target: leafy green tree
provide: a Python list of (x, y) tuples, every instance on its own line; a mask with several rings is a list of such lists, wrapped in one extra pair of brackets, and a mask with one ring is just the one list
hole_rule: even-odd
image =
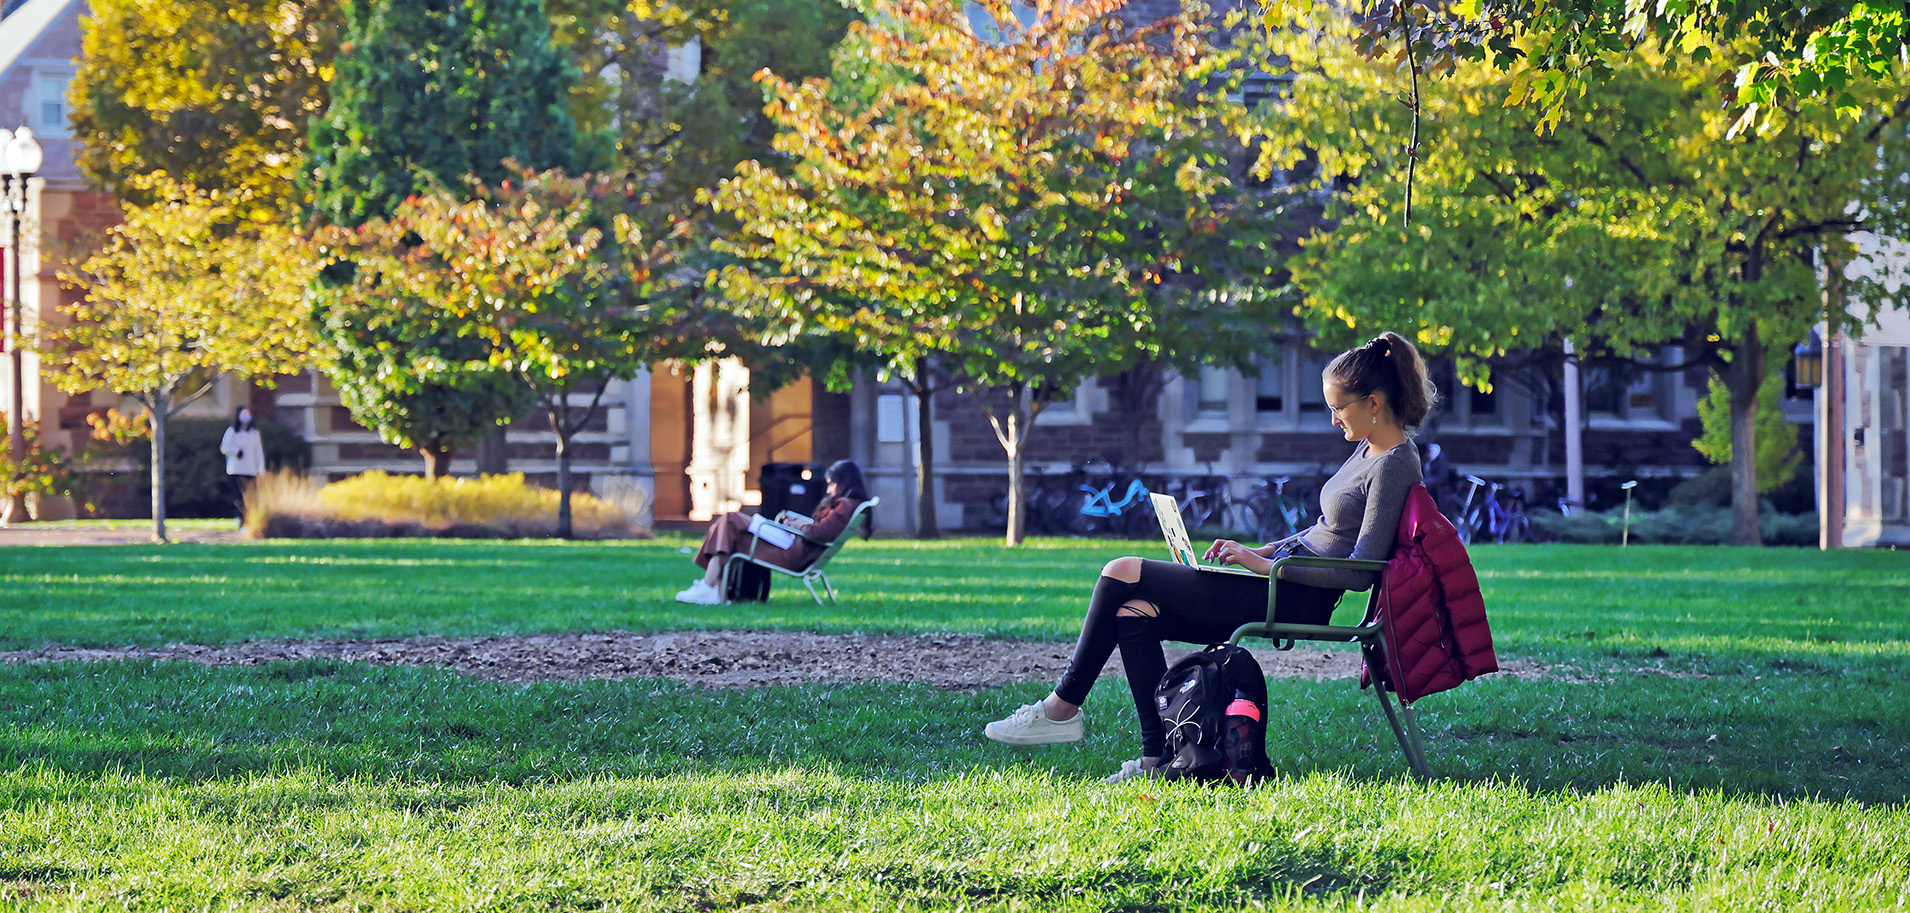
[(916, 0), (878, 0), (837, 52), (836, 79), (793, 83), (768, 73), (777, 150), (793, 162), (787, 175), (751, 160), (715, 196), (716, 207), (738, 225), (716, 248), (738, 260), (719, 280), (730, 293), (766, 314), (786, 340), (816, 334), (842, 336), (902, 373), (930, 358), (961, 383), (988, 391), (982, 401), (1010, 465), (1008, 545), (1021, 539), (1023, 454), (1036, 415), (1083, 377), (1107, 373), (1164, 353), (1192, 360), (1242, 358), (1266, 336), (1267, 221), (1260, 200), (1232, 181), (1221, 136), (1229, 109), (1219, 92), (1199, 88), (1223, 64), (1202, 24), (1182, 15), (1142, 30), (1127, 30), (1115, 16), (1119, 2), (982, 4), (991, 21), (976, 27), (956, 5)]
[(568, 94), (575, 73), (552, 45), (549, 24), (539, 0), (349, 0), (344, 6), (344, 27), (328, 111), (312, 124), (307, 177), (313, 212), (327, 224), (351, 227), (391, 213), (427, 179), (458, 187), (467, 176), (492, 185), (507, 179), (506, 158), (534, 168), (569, 167), (576, 144)]
[[(1483, 379), (1483, 358), (1571, 337), (1582, 354), (1636, 357), (1655, 347), (1678, 346), (1690, 366), (1708, 367), (1730, 393), (1734, 538), (1756, 543), (1756, 405), (1768, 348), (1799, 338), (1816, 319), (1854, 328), (1859, 320), (1839, 311), (1823, 315), (1816, 257), (1848, 262), (1861, 254), (1848, 240), (1858, 230), (1899, 230), (1901, 205), (1891, 203), (1907, 163), (1900, 150), (1903, 87), (1871, 82), (1859, 87), (1866, 118), (1856, 122), (1795, 98), (1774, 107), (1763, 132), (1731, 134), (1736, 115), (1724, 95), (1731, 81), (1722, 64), (1691, 68), (1648, 46), (1624, 58), (1553, 132), (1539, 130), (1543, 111), (1502, 107), (1508, 91), (1533, 73), (1464, 62), (1426, 90), (1417, 157), (1408, 157), (1413, 116), (1397, 99), (1400, 82), (1390, 65), (1364, 61), (1349, 21), (1324, 15), (1272, 32), (1270, 53), (1291, 60), (1292, 94), (1264, 123), (1266, 164), (1277, 167), (1317, 155), (1321, 191), (1343, 188), (1330, 199), (1331, 229), (1311, 239), (1291, 268), (1310, 323), (1334, 343), (1392, 328), (1457, 355), (1474, 380)], [(1405, 176), (1416, 161), (1418, 201), (1411, 227), (1400, 224)]]
[(326, 74), (338, 47), (332, 4), (298, 0), (235, 0), (213, 4), (183, 0), (90, 0), (82, 26), (82, 52), (69, 94), (79, 166), (94, 182), (137, 202), (151, 202), (137, 177), (163, 171), (181, 183), (239, 193), (254, 213), (296, 210), (292, 192), (305, 157), (307, 121), (328, 104)]
[[(582, 132), (589, 137), (590, 158), (578, 167), (615, 167), (660, 177), (654, 197), (682, 202), (681, 214), (701, 214), (693, 204), (698, 192), (710, 188), (743, 160), (767, 158), (775, 126), (764, 114), (765, 90), (753, 77), (764, 68), (795, 80), (828, 74), (832, 52), (855, 13), (833, 0), (548, 0), (557, 44), (569, 53), (581, 76), (573, 92), (573, 112)], [(666, 73), (672, 49), (697, 62), (696, 71), (671, 80)]]
[(468, 202), (440, 190), (411, 198), (386, 223), (372, 227), (355, 255), (363, 270), (377, 273), (379, 289), (409, 301), (424, 302), (486, 344), (492, 369), (510, 374), (531, 391), (555, 435), (559, 499), (558, 536), (571, 535), (571, 438), (590, 423), (610, 382), (663, 359), (701, 354), (707, 337), (693, 323), (686, 275), (675, 267), (675, 238), (646, 236), (641, 233), (643, 194), (632, 178), (608, 176), (571, 177), (554, 172), (527, 172), (497, 187), (472, 186)]
[(64, 271), (61, 278), (86, 290), (82, 301), (59, 308), (66, 323), (46, 328), (36, 343), (53, 383), (70, 393), (102, 388), (135, 398), (149, 415), (152, 461), (151, 501), (155, 539), (166, 539), (164, 456), (167, 420), (212, 389), (220, 373), (233, 372), (269, 386), (274, 376), (303, 370), (316, 346), (310, 332), (305, 293), (316, 267), (294, 234), (279, 221), (254, 222), (237, 217), (246, 204), (159, 179), (141, 186), (156, 202), (124, 205), (125, 223), (110, 230), (103, 246), (76, 269)]
[[(1754, 434), (1757, 448), (1754, 460), (1757, 493), (1763, 495), (1787, 483), (1795, 474), (1802, 460), (1793, 426), (1783, 416), (1781, 399), (1784, 388), (1784, 375), (1780, 369), (1769, 374), (1759, 386)], [(1693, 445), (1707, 459), (1716, 464), (1732, 463), (1733, 445), (1730, 389), (1713, 377), (1697, 406), (1703, 432)], [(1780, 356), (1766, 355), (1766, 365), (1781, 365)]]
[[(576, 141), (569, 109), (570, 65), (552, 46), (549, 22), (538, 0), (352, 0), (344, 6), (344, 25), (329, 111), (312, 125), (307, 183), (316, 220), (348, 231), (390, 214), (423, 186), (463, 187), (468, 178), (493, 186), (509, 178), (507, 158), (537, 169), (569, 165)], [(339, 246), (319, 288), (315, 317), (335, 356), (324, 366), (356, 419), (388, 441), (420, 451), (431, 478), (446, 470), (452, 450), (473, 441), (530, 406), (515, 377), (493, 363), (491, 347), (436, 302), (410, 300), (382, 288), (383, 270), (360, 276), (345, 253), (357, 242), (349, 235), (332, 237)]]
[(1900, 77), (1910, 49), (1905, 6), (1872, 0), (1730, 2), (1726, 0), (1680, 0), (1662, 3), (1630, 3), (1617, 0), (1465, 0), (1453, 8), (1477, 38), (1461, 46), (1497, 46), (1506, 60), (1529, 60), (1538, 70), (1525, 85), (1543, 104), (1571, 105), (1570, 96), (1611, 72), (1619, 56), (1639, 46), (1672, 47), (1693, 63), (1724, 69), (1733, 89), (1725, 101), (1746, 106), (1746, 115), (1779, 101), (1825, 103), (1851, 118), (1861, 118), (1867, 81)]
[[(1637, 50), (1652, 54), (1669, 51), (1679, 60), (1725, 73), (1724, 101), (1737, 115), (1732, 131), (1766, 125), (1762, 111), (1779, 102), (1825, 108), (1851, 119), (1862, 120), (1864, 83), (1902, 78), (1910, 53), (1910, 9), (1877, 0), (1735, 2), (1731, 0), (1668, 0), (1654, 4), (1617, 0), (1459, 0), (1453, 4), (1410, 0), (1370, 0), (1354, 9), (1315, 0), (1259, 0), (1262, 23), (1271, 31), (1296, 18), (1354, 12), (1360, 54), (1368, 59), (1400, 62), (1411, 75), (1446, 73), (1463, 61), (1485, 61), (1521, 76), (1501, 99), (1509, 106), (1531, 106), (1543, 112), (1538, 125), (1551, 128)], [(1416, 80), (1405, 100), (1408, 108), (1416, 108), (1420, 87)]]
[(336, 229), (320, 235), (321, 250), (352, 263), (343, 280), (329, 280), (314, 298), (313, 317), (318, 335), (325, 339), (330, 353), (321, 364), (354, 420), (389, 443), (418, 452), (427, 478), (435, 479), (447, 472), (455, 450), (472, 444), (535, 405), (531, 394), (509, 371), (493, 363), (491, 346), (475, 332), (475, 324), (434, 302), (397, 293), (405, 284), (385, 271), (403, 265), (362, 258), (360, 250), (383, 240), (380, 221), (350, 229)]

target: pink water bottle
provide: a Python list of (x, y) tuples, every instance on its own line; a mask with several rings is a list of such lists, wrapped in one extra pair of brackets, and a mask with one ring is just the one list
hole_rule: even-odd
[(1262, 721), (1262, 714), (1260, 708), (1252, 701), (1245, 698), (1243, 694), (1237, 691), (1235, 699), (1228, 705), (1225, 712), (1226, 716), (1243, 716), (1258, 722)]

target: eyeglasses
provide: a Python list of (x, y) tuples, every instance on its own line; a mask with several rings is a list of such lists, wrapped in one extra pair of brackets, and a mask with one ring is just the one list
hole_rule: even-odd
[(1371, 393), (1354, 398), (1338, 405), (1328, 404), (1328, 408), (1331, 415), (1337, 416), (1346, 408), (1362, 400), (1369, 398), (1372, 394)]

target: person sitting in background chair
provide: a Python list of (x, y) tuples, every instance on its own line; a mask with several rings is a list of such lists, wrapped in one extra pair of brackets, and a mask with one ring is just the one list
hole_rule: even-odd
[[(785, 548), (767, 541), (755, 542), (753, 556), (796, 572), (806, 567), (825, 547), (809, 540), (831, 541), (843, 532), (859, 504), (869, 499), (866, 483), (858, 465), (848, 459), (832, 464), (825, 473), (826, 495), (816, 508), (813, 517), (805, 519), (788, 518), (778, 520), (809, 538), (798, 538)], [(712, 519), (705, 538), (694, 559), (694, 563), (705, 570), (704, 576), (676, 595), (676, 601), (698, 605), (716, 605), (723, 602), (721, 574), (726, 560), (732, 553), (751, 553), (753, 537), (750, 532), (751, 515), (735, 512), (718, 514)]]

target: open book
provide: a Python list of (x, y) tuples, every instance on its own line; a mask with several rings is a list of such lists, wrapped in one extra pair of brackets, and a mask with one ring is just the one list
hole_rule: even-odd
[(751, 517), (748, 532), (764, 542), (785, 549), (790, 548), (796, 541), (795, 535), (786, 528), (777, 525), (769, 518), (757, 513)]

